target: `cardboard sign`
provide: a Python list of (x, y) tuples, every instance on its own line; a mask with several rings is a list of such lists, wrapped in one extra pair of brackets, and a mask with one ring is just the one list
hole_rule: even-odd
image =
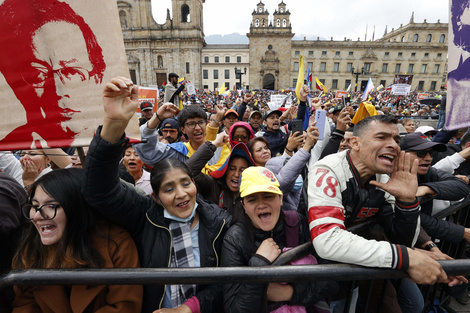
[[(140, 87), (138, 96), (139, 100), (139, 104), (143, 102), (148, 102), (152, 103), (153, 106), (153, 110), (155, 113), (158, 109), (158, 99), (159, 95), (158, 88), (157, 86), (153, 87)], [(140, 106), (140, 104), (138, 110), (137, 108), (137, 113), (141, 113)]]
[(392, 86), (392, 94), (397, 95), (406, 95), (410, 92), (411, 86), (412, 85), (406, 84), (395, 84), (393, 85)]
[(428, 94), (426, 93), (419, 93), (417, 97), (417, 100), (422, 100), (428, 97)]
[(344, 96), (346, 98), (348, 94), (348, 92), (346, 91), (336, 91), (336, 95), (335, 98), (342, 98)]
[(196, 95), (196, 89), (194, 83), (187, 83), (186, 86), (186, 88), (188, 95)]
[(284, 104), (284, 100), (285, 100), (285, 104), (284, 107), (289, 108), (292, 104), (292, 96), (290, 95), (279, 94), (277, 95), (272, 95), (270, 96), (270, 100), (271, 104), (269, 105), (271, 109), (278, 109)]
[[(116, 3), (104, 0), (63, 1), (51, 0), (0, 0), (0, 80), (0, 107), (1, 111), (0, 150), (45, 148), (52, 147), (85, 146), (89, 144), (96, 129), (103, 121), (102, 91), (105, 85), (112, 77), (119, 76), (129, 77), (129, 73)], [(126, 132), (129, 137), (139, 138), (137, 115)]]

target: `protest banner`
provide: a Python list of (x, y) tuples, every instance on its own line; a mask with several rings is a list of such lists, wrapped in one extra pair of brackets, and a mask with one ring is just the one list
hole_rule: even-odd
[(340, 98), (344, 97), (346, 98), (348, 94), (348, 92), (346, 91), (336, 91), (336, 95), (335, 98)]
[(189, 83), (189, 81), (186, 85), (186, 88), (188, 95), (196, 95), (196, 89), (194, 83)]
[(393, 85), (392, 86), (392, 94), (397, 95), (406, 95), (410, 92), (411, 86), (412, 85), (404, 84), (395, 84)]
[[(140, 87), (138, 96), (139, 104), (146, 101), (152, 103), (153, 107), (153, 111), (156, 112), (158, 108), (158, 96), (159, 98), (158, 86), (153, 86), (151, 87)], [(141, 113), (140, 106), (137, 110), (138, 115), (139, 114)]]
[(422, 100), (428, 97), (428, 94), (426, 93), (418, 93), (417, 100)]
[[(89, 144), (96, 129), (103, 119), (102, 93), (106, 83), (116, 76), (129, 77), (127, 62), (117, 7), (114, 2), (103, 0), (66, 1), (48, 0), (5, 0), (0, 2), (0, 82), (1, 111), (0, 150), (27, 149), (51, 147), (85, 146)], [(129, 137), (139, 138), (137, 114), (126, 131)]]
[(289, 108), (292, 104), (292, 95), (278, 94), (276, 95), (271, 95), (270, 97), (270, 101), (271, 103), (270, 108), (278, 110), (284, 103), (284, 107)]
[(462, 128), (466, 128), (470, 126), (470, 107), (468, 104), (468, 96), (470, 92), (470, 61), (469, 57), (470, 47), (470, 28), (466, 17), (468, 13), (468, 0), (450, 0), (448, 39), (448, 53), (447, 98), (445, 128), (451, 130)]
[(406, 95), (410, 93), (412, 80), (413, 80), (413, 75), (396, 75), (394, 79), (394, 85), (392, 85), (392, 94), (397, 95)]

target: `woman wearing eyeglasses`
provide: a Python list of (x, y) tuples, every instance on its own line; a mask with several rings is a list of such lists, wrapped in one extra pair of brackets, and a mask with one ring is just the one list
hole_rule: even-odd
[[(129, 234), (121, 228), (96, 218), (81, 194), (81, 188), (84, 175), (82, 169), (66, 169), (54, 171), (40, 178), (31, 186), (29, 203), (22, 208), (24, 217), (31, 222), (25, 225), (12, 265), (12, 269), (67, 269), (133, 267), (139, 267), (137, 248)], [(143, 293), (142, 286), (119, 285), (99, 286), (73, 285), (45, 285), (43, 286), (15, 286), (14, 313), (27, 312), (53, 312), (57, 313), (86, 312), (140, 312)]]
[(251, 127), (248, 123), (244, 122), (235, 122), (229, 130), (229, 137), (230, 145), (232, 148), (237, 144), (241, 142), (247, 144), (249, 140), (253, 139), (255, 137), (253, 131)]

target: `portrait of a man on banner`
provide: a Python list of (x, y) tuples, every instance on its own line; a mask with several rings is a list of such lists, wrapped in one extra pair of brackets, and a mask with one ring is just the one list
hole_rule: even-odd
[(470, 126), (470, 107), (468, 104), (468, 98), (470, 94), (470, 4), (470, 0), (451, 0), (450, 11), (449, 36), (448, 40), (449, 44), (448, 59), (448, 83), (446, 123), (445, 124), (447, 129), (456, 129)]
[[(103, 49), (97, 36), (88, 22), (65, 1), (43, 0), (4, 0), (0, 7), (0, 71), (7, 86), (0, 81), (0, 96), (8, 88), (23, 107), (25, 118), (22, 123), (18, 120), (21, 115), (16, 108), (18, 103), (1, 104), (4, 111), (11, 110), (10, 119), (4, 122), (18, 125), (2, 130), (0, 138), (0, 150), (4, 147), (11, 149), (57, 147), (71, 146), (79, 138), (90, 137), (98, 124), (93, 123), (93, 118), (101, 116), (100, 99), (105, 76), (110, 77), (107, 65), (111, 59), (106, 60)], [(127, 65), (117, 62), (123, 64), (113, 69), (114, 74), (127, 75)], [(115, 24), (119, 25), (118, 19)]]

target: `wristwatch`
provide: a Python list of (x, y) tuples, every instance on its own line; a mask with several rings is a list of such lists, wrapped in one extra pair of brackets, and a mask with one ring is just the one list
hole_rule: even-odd
[(433, 242), (428, 244), (424, 247), (425, 250), (429, 251), (433, 248), (438, 246)]

